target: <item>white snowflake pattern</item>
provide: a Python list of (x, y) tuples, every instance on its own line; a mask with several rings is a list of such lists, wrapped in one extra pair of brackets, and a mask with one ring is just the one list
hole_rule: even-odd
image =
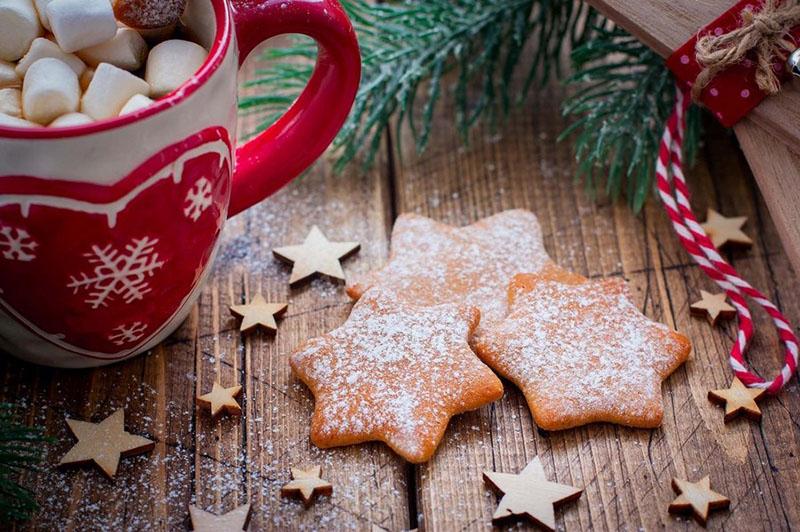
[(129, 325), (121, 325), (115, 328), (112, 333), (108, 338), (111, 341), (116, 345), (121, 346), (135, 342), (142, 338), (147, 327), (147, 325), (137, 321)]
[(31, 261), (37, 257), (33, 252), (38, 245), (38, 243), (32, 239), (27, 231), (23, 229), (6, 226), (0, 226), (0, 250), (2, 250), (2, 256), (6, 259), (26, 262)]
[(188, 192), (185, 200), (184, 215), (194, 221), (198, 220), (204, 211), (210, 207), (212, 203), (212, 189), (210, 181), (204, 177), (198, 179)]
[(151, 290), (146, 279), (153, 276), (155, 271), (164, 265), (164, 261), (160, 261), (158, 254), (153, 252), (158, 240), (145, 237), (140, 239), (134, 239), (125, 247), (126, 253), (119, 251), (109, 244), (102, 248), (96, 245), (92, 247), (92, 251), (83, 255), (89, 258), (89, 264), (96, 266), (91, 274), (80, 273), (79, 276), (71, 276), (68, 286), (75, 293), (83, 289), (88, 290), (90, 297), (84, 301), (96, 309), (109, 303), (115, 295), (121, 295), (125, 302), (129, 304), (134, 301), (143, 299), (143, 296)]

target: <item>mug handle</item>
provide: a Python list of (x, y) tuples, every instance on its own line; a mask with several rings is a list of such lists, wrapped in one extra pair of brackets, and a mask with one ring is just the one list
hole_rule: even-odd
[(228, 217), (232, 217), (274, 193), (311, 165), (331, 143), (349, 114), (360, 81), (361, 65), (359, 48), (355, 33), (343, 9), (336, 0), (230, 0), (235, 22), (241, 64), (255, 47), (266, 39), (282, 34), (296, 33), (308, 35), (318, 43), (318, 58), (312, 75), (306, 87), (292, 106), (276, 123), (237, 149)]

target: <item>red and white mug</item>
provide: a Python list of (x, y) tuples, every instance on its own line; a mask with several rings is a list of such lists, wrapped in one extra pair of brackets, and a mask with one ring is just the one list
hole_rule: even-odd
[[(23, 129), (0, 127), (0, 348), (23, 359), (50, 366), (87, 367), (111, 363), (148, 350), (169, 335), (184, 320), (209, 274), (224, 221), (273, 193), (310, 165), (332, 141), (350, 110), (361, 77), (357, 37), (337, 0), (189, 0), (183, 21), (195, 38), (211, 52), (197, 75), (178, 90), (145, 109), (111, 120), (63, 129)], [(313, 76), (299, 99), (275, 125), (236, 149), (237, 101), (237, 69), (253, 48), (263, 40), (284, 33), (303, 33), (317, 40), (319, 53)]]

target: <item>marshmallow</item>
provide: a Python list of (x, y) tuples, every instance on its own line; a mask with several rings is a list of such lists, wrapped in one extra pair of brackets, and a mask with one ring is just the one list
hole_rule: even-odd
[(162, 42), (152, 49), (147, 60), (145, 79), (151, 86), (152, 95), (158, 97), (168, 94), (176, 89), (192, 77), (197, 70), (201, 67), (207, 56), (206, 50), (198, 44), (188, 41), (175, 39)]
[(82, 125), (91, 123), (93, 122), (92, 118), (82, 113), (74, 112), (63, 115), (53, 121), (48, 127), (65, 127)]
[(46, 9), (48, 20), (57, 41), (62, 50), (69, 53), (102, 43), (114, 37), (118, 26), (109, 0), (54, 0), (48, 4)]
[(42, 30), (37, 13), (31, 0), (0, 0), (0, 59), (7, 61), (16, 61), (25, 54), (34, 39), (40, 35)]
[(51, 29), (47, 15), (46, 9), (48, 4), (54, 0), (34, 0), (35, 7), (38, 14), (41, 25), (47, 30), (50, 31)]
[(14, 88), (6, 88), (4, 89), (0, 89), (0, 113), (17, 118), (21, 118), (22, 114), (21, 90)]
[(21, 78), (17, 75), (14, 64), (0, 60), (0, 88), (9, 87), (17, 87), (21, 86)]
[(148, 95), (150, 91), (150, 86), (140, 78), (126, 71), (107, 63), (101, 63), (97, 68), (89, 86), (83, 96), (81, 110), (96, 120), (118, 116), (122, 108), (133, 95), (140, 94)]
[(88, 68), (79, 76), (79, 84), (83, 92), (85, 92), (90, 84), (95, 72), (95, 68)]
[(128, 100), (122, 108), (120, 112), (120, 116), (134, 112), (147, 107), (154, 103), (154, 100), (142, 94), (136, 94)]
[(7, 127), (7, 126), (23, 128), (33, 128), (40, 127), (39, 125), (29, 121), (0, 113), (0, 127)]
[(23, 83), (22, 97), (23, 101), (23, 112), (26, 119), (41, 124), (47, 124), (59, 116), (76, 111), (80, 102), (80, 90), (77, 75), (66, 63), (54, 58), (43, 58), (35, 62), (28, 70)]
[(146, 43), (136, 30), (129, 28), (119, 28), (113, 38), (101, 44), (80, 50), (77, 55), (91, 66), (96, 66), (100, 63), (109, 63), (122, 69), (132, 71), (141, 68), (147, 55), (148, 48)]
[(19, 77), (24, 77), (28, 69), (33, 63), (42, 58), (49, 57), (58, 59), (70, 66), (77, 75), (81, 75), (86, 68), (86, 66), (77, 55), (65, 53), (56, 43), (45, 38), (40, 37), (34, 40), (29, 50), (17, 64), (16, 71)]

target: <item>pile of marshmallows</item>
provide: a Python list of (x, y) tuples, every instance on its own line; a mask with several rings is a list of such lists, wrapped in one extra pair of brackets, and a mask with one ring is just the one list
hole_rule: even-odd
[[(29, 127), (61, 127), (85, 124), (133, 112), (154, 103), (152, 98), (159, 98), (175, 90), (193, 75), (205, 61), (208, 52), (201, 46), (191, 41), (170, 38), (186, 0), (115, 0), (113, 7), (110, 0), (0, 0), (0, 126)], [(146, 39), (159, 43), (150, 50)]]

